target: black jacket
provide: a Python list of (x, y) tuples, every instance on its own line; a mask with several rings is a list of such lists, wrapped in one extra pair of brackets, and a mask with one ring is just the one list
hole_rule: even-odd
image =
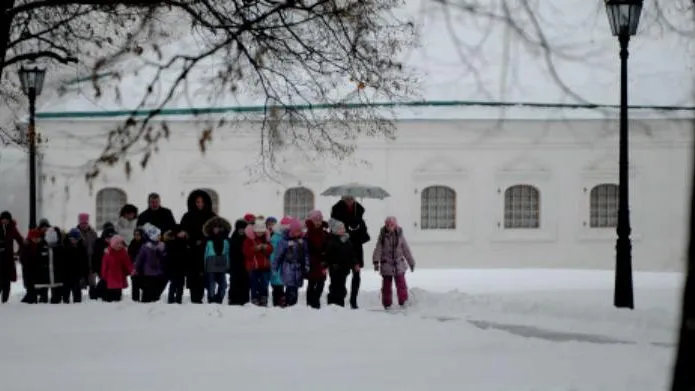
[[(207, 221), (216, 216), (212, 209), (212, 201), (208, 193), (203, 190), (198, 189), (191, 192), (188, 197), (187, 204), (188, 210), (181, 219), (180, 228), (188, 234), (189, 240), (193, 246), (200, 246), (201, 242), (204, 242), (205, 236), (203, 232), (203, 227)], [(203, 199), (204, 203), (203, 209), (199, 209), (196, 205), (196, 199), (200, 197)], [(162, 232), (166, 232), (163, 228)]]
[(155, 226), (160, 229), (162, 233), (164, 233), (172, 229), (176, 225), (176, 221), (170, 209), (161, 207), (156, 210), (150, 209), (149, 208), (144, 211), (138, 216), (137, 223), (137, 227), (142, 227), (144, 224), (149, 223)]
[(65, 239), (63, 244), (64, 266), (64, 277), (66, 282), (77, 282), (83, 279), (86, 280), (89, 274), (89, 260), (87, 250), (84, 243), (81, 239), (74, 244), (69, 239)]
[(345, 201), (341, 200), (332, 207), (331, 214), (331, 218), (341, 221), (344, 224), (347, 231), (354, 246), (360, 246), (370, 241), (370, 237), (364, 219), (365, 208), (359, 203), (355, 201), (352, 211), (349, 211)]
[(353, 245), (349, 238), (347, 241), (343, 242), (339, 236), (334, 234), (330, 234), (326, 243), (326, 250), (325, 257), (328, 268), (334, 271), (341, 271), (348, 273), (357, 265), (359, 264), (354, 252)]

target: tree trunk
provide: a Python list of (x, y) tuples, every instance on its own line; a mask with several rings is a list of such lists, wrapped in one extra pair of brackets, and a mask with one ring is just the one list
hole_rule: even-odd
[(0, 9), (0, 79), (2, 78), (5, 64), (6, 54), (10, 38), (10, 33), (12, 26), (12, 17), (8, 16), (9, 12), (14, 6), (16, 0), (6, 0), (1, 2)]

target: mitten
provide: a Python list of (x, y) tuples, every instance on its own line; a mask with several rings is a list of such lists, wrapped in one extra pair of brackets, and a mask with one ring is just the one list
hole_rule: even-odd
[(378, 263), (374, 263), (373, 265), (374, 267), (374, 269), (377, 273), (379, 270), (379, 265)]
[(410, 266), (410, 268), (411, 272), (415, 272), (414, 271), (415, 266), (414, 265)]

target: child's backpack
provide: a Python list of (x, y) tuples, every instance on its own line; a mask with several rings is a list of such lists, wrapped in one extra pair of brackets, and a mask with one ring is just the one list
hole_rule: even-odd
[(214, 249), (212, 241), (208, 241), (206, 246), (205, 259), (205, 273), (226, 273), (229, 269), (228, 260), (229, 248), (229, 244), (227, 240), (225, 240), (223, 246), (223, 250), (221, 255), (217, 255)]

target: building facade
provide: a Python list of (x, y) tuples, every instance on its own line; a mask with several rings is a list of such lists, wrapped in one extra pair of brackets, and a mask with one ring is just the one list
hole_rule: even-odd
[[(127, 201), (145, 209), (147, 193), (156, 191), (178, 219), (185, 212), (187, 195), (198, 187), (210, 191), (217, 213), (232, 220), (247, 212), (277, 216), (285, 215), (302, 216), (316, 207), (328, 214), (336, 198), (320, 196), (327, 187), (353, 182), (381, 186), (392, 195), (384, 200), (363, 200), (371, 237), (375, 239), (386, 215), (397, 216), (421, 267), (539, 267), (612, 269), (614, 265), (618, 199), (617, 120), (597, 117), (586, 119), (549, 118), (545, 112), (542, 119), (493, 119), (399, 120), (396, 140), (360, 138), (356, 154), (342, 162), (309, 160), (296, 151), (284, 151), (279, 173), (270, 179), (254, 173), (252, 168), (258, 157), (257, 123), (250, 122), (216, 130), (211, 145), (203, 155), (198, 146), (200, 124), (189, 118), (169, 122), (172, 136), (162, 143), (145, 170), (135, 169), (128, 178), (121, 164), (103, 171), (89, 188), (82, 171), (74, 168), (99, 155), (101, 144), (89, 141), (102, 139), (115, 122), (101, 119), (77, 118), (41, 119), (43, 132), (73, 137), (57, 137), (44, 148), (43, 215), (53, 222), (66, 227), (75, 224), (79, 212), (90, 212), (96, 225), (116, 219), (121, 206)], [(632, 120), (630, 148), (631, 211), (634, 265), (637, 270), (681, 270), (684, 262), (691, 182), (692, 122), (666, 117), (661, 114)], [(132, 156), (135, 167), (139, 156)]]

